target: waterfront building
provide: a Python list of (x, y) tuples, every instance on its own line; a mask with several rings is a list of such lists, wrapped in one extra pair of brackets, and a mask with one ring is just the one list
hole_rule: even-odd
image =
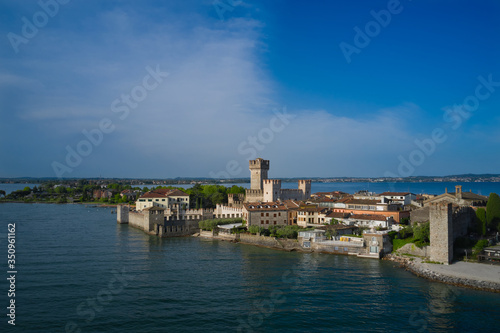
[(288, 219), (288, 207), (281, 202), (256, 202), (254, 203), (245, 203), (243, 206), (243, 218), (246, 222), (248, 227), (253, 226), (257, 226), (262, 227), (267, 229), (270, 226), (284, 226), (293, 224)]
[(128, 200), (134, 200), (136, 199), (138, 194), (141, 194), (141, 192), (136, 190), (123, 190), (120, 194), (121, 197), (125, 197)]
[(424, 206), (432, 203), (445, 202), (449, 202), (456, 205), (461, 206), (466, 206), (485, 207), (488, 200), (488, 197), (477, 194), (470, 192), (462, 192), (462, 185), (456, 185), (455, 188), (455, 192), (449, 192), (445, 188), (445, 193), (434, 197), (429, 199), (424, 202)]
[(408, 192), (384, 192), (378, 196), (386, 202), (391, 202), (398, 203), (404, 206), (410, 205), (413, 201), (417, 199), (417, 197), (415, 194)]
[(442, 203), (446, 204), (449, 203), (453, 205), (457, 208), (460, 207), (485, 207), (488, 200), (488, 197), (477, 194), (470, 192), (462, 192), (462, 186), (457, 184), (455, 192), (449, 192), (445, 188), (445, 193), (428, 199), (423, 202), (423, 207), (421, 208), (412, 210), (410, 215), (410, 219), (412, 223), (426, 222), (430, 221), (430, 208), (432, 204)]
[(315, 207), (305, 206), (307, 207), (302, 207), (298, 209), (297, 224), (298, 225), (305, 228), (305, 227), (324, 224), (325, 222), (326, 215), (329, 211), (328, 208), (313, 206)]
[(161, 207), (166, 209), (183, 210), (189, 208), (189, 195), (182, 191), (177, 189), (158, 189), (147, 192), (139, 197), (139, 198), (136, 202), (136, 210), (141, 211), (146, 208), (150, 207), (155, 206)]
[(394, 219), (391, 217), (387, 217), (379, 215), (371, 214), (352, 214), (347, 218), (339, 219), (343, 222), (348, 225), (352, 225), (360, 227), (364, 227), (375, 228), (375, 227), (391, 229), (394, 223)]
[(93, 191), (93, 198), (95, 199), (99, 199), (104, 198), (108, 199), (112, 198), (114, 194), (111, 190), (103, 189), (99, 190), (99, 189)]

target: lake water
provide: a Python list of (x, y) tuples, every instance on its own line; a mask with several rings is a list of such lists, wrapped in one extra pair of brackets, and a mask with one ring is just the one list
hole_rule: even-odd
[[(341, 191), (352, 194), (361, 190), (366, 190), (377, 193), (389, 191), (396, 192), (409, 192), (417, 194), (443, 194), (447, 188), (449, 192), (455, 192), (455, 185), (463, 185), (462, 191), (471, 191), (475, 193), (487, 196), (491, 193), (500, 193), (500, 182), (467, 182), (463, 183), (449, 182), (395, 183), (384, 183), (358, 182), (354, 183), (348, 182), (334, 182), (328, 183), (312, 182), (311, 187), (312, 193), (318, 192)], [(298, 188), (297, 182), (282, 182), (282, 188), (289, 189)], [(250, 183), (223, 184), (228, 187), (234, 185), (241, 186), (245, 188), (250, 188)], [(192, 184), (184, 185), (171, 185), (177, 187), (188, 188), (192, 187)], [(147, 186), (151, 188), (156, 186)]]
[[(312, 193), (318, 192), (341, 191), (352, 194), (361, 190), (366, 190), (377, 193), (389, 191), (404, 192), (409, 192), (417, 194), (444, 194), (446, 187), (449, 192), (455, 192), (455, 185), (463, 185), (463, 191), (471, 191), (475, 193), (487, 196), (491, 193), (495, 193), (500, 194), (500, 182), (470, 182), (466, 183), (444, 182), (410, 183), (378, 183), (362, 182), (356, 183), (338, 182), (326, 183), (312, 182), (311, 187)], [(39, 186), (39, 184), (6, 184), (0, 183), (0, 190), (5, 190), (8, 195), (12, 191), (24, 189), (27, 186), (31, 188), (36, 185)], [(299, 187), (296, 182), (289, 183), (282, 182), (282, 188), (290, 189)], [(231, 183), (223, 185), (229, 187), (234, 185), (241, 186), (245, 188), (250, 188), (250, 183)], [(171, 185), (176, 187), (189, 188), (193, 186), (192, 184), (182, 184), (178, 185)], [(146, 187), (151, 188), (157, 186), (147, 185), (139, 185), (140, 188)]]
[[(116, 217), (109, 208), (91, 208), (83, 205), (17, 204), (0, 204), (0, 250), (4, 251), (2, 267), (5, 275), (7, 270), (7, 223), (16, 223), (16, 328), (8, 326), (6, 314), (2, 315), (0, 332), (127, 332), (420, 332), (495, 332), (500, 325), (500, 295), (444, 285), (418, 278), (389, 262), (336, 255), (292, 253), (220, 241), (206, 240), (192, 237), (160, 239), (128, 226), (116, 224)], [(0, 281), (1, 306), (6, 313), (8, 283), (3, 277)]]

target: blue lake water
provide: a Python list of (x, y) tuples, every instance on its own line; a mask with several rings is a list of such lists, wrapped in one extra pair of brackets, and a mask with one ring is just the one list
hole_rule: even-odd
[[(471, 191), (475, 193), (487, 196), (492, 192), (500, 194), (500, 182), (467, 182), (463, 183), (447, 182), (408, 183), (380, 183), (360, 182), (356, 183), (344, 182), (339, 182), (325, 183), (313, 182), (311, 186), (312, 192), (341, 191), (352, 194), (361, 190), (366, 190), (377, 193), (389, 191), (404, 192), (411, 192), (417, 194), (443, 194), (447, 188), (449, 192), (455, 192), (455, 185), (463, 185), (463, 191)], [(5, 190), (7, 194), (13, 191), (23, 189), (27, 186), (31, 188), (36, 185), (39, 186), (39, 184), (6, 184), (0, 183), (0, 190)], [(298, 184), (295, 182), (282, 182), (282, 188), (297, 188)], [(249, 188), (251, 183), (230, 183), (223, 186), (231, 187), (233, 185), (241, 186), (245, 188)], [(184, 184), (180, 185), (171, 185), (176, 187), (189, 188), (194, 185), (191, 184)], [(139, 185), (140, 188), (146, 187), (151, 188), (157, 186), (147, 185)]]
[[(417, 194), (443, 194), (447, 188), (449, 192), (455, 192), (455, 185), (463, 185), (463, 191), (471, 191), (475, 193), (487, 196), (491, 193), (500, 193), (500, 182), (464, 182), (460, 183), (452, 182), (448, 182), (396, 183), (386, 183), (358, 182), (354, 183), (348, 182), (336, 182), (328, 183), (312, 182), (311, 187), (312, 193), (318, 192), (341, 191), (353, 194), (361, 190), (366, 190), (377, 193), (389, 191), (398, 192), (409, 192)], [(296, 182), (282, 182), (282, 188), (290, 189), (299, 187)], [(250, 183), (230, 183), (223, 186), (231, 187), (233, 185), (241, 186), (245, 188), (250, 188)], [(194, 185), (189, 184), (184, 185), (172, 185), (178, 187), (189, 188)]]
[[(416, 332), (495, 332), (500, 325), (500, 295), (445, 285), (418, 278), (389, 262), (345, 256), (285, 252), (220, 241), (205, 240), (193, 237), (160, 239), (128, 226), (116, 224), (116, 217), (109, 208), (92, 208), (81, 205), (29, 204), (0, 204), (0, 251), (4, 251), (1, 267), (7, 276), (7, 223), (16, 223), (16, 328), (7, 324), (7, 317), (3, 313), (0, 332), (123, 332)], [(0, 301), (5, 312), (8, 303), (6, 278), (2, 278), (0, 284)]]

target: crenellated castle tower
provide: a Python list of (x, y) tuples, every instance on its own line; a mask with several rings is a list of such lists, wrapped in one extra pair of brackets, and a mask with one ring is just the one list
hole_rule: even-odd
[(279, 200), (304, 200), (309, 198), (311, 194), (311, 180), (299, 180), (298, 189), (281, 189), (281, 180), (268, 179), (268, 173), (271, 161), (258, 158), (257, 159), (249, 161), (249, 166), (251, 177), (251, 188), (246, 190), (245, 198), (245, 202), (256, 202), (260, 201), (267, 202), (273, 202)]
[(249, 166), (251, 177), (251, 190), (263, 190), (263, 180), (268, 179), (268, 173), (270, 164), (268, 160), (263, 160), (262, 158), (258, 158), (255, 160), (249, 160)]

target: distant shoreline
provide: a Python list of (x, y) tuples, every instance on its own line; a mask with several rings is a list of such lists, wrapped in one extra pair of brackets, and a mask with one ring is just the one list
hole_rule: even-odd
[(29, 201), (29, 202), (17, 200), (0, 200), (0, 204), (9, 203), (33, 204), (48, 204), (65, 205), (69, 204), (88, 205), (92, 205), (102, 207), (107, 207), (116, 208), (118, 204), (101, 203), (97, 202), (98, 203), (92, 202), (72, 202), (60, 203), (56, 202), (40, 201)]

